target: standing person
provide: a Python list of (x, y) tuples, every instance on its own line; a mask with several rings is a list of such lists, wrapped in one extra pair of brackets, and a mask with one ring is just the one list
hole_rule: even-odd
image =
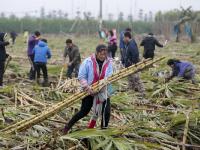
[(150, 58), (153, 59), (154, 57), (155, 45), (157, 45), (159, 47), (163, 47), (163, 45), (159, 43), (159, 41), (154, 37), (153, 33), (149, 33), (148, 36), (145, 37), (142, 41), (140, 45), (140, 46), (144, 46), (144, 50), (143, 57), (146, 59)]
[(194, 85), (195, 83), (195, 68), (192, 63), (184, 61), (182, 61), (175, 59), (169, 59), (167, 63), (167, 65), (171, 67), (172, 69), (172, 73), (170, 77), (166, 79), (168, 81), (175, 77), (183, 78), (183, 79), (187, 80), (191, 80)]
[(37, 74), (36, 75), (37, 82), (39, 83), (40, 73), (40, 69), (42, 70), (43, 74), (44, 81), (43, 84), (45, 87), (48, 83), (48, 73), (46, 63), (47, 65), (47, 59), (50, 59), (51, 57), (51, 52), (48, 46), (47, 45), (47, 40), (45, 39), (43, 39), (38, 42), (38, 45), (35, 46), (33, 50), (34, 58), (35, 69)]
[(108, 41), (109, 39), (108, 44), (108, 52), (110, 57), (114, 58), (115, 56), (115, 54), (117, 50), (117, 39), (115, 34), (114, 36), (114, 33), (111, 29), (108, 33)]
[(16, 44), (15, 43), (16, 37), (18, 36), (16, 32), (15, 31), (11, 31), (13, 32), (10, 32), (10, 36), (12, 40), (12, 45)]
[(35, 78), (35, 73), (34, 62), (34, 58), (33, 49), (35, 46), (36, 45), (37, 45), (40, 38), (40, 34), (41, 35), (39, 31), (35, 31), (34, 35), (31, 35), (29, 38), (28, 42), (28, 46), (27, 53), (29, 61), (31, 65), (30, 71), (29, 74), (29, 78), (30, 80), (34, 80)]
[(9, 43), (10, 42), (6, 41), (7, 33), (0, 33), (0, 87), (4, 86), (3, 85), (3, 77), (4, 71), (5, 67), (4, 69), (6, 58), (8, 57), (8, 53), (7, 55), (6, 52), (5, 46), (9, 45)]
[(130, 28), (126, 28), (125, 30), (120, 33), (120, 43), (119, 44), (121, 57), (121, 61), (124, 66), (125, 62), (125, 57), (124, 54), (125, 56), (124, 52), (125, 54), (124, 46), (125, 48), (124, 44), (125, 46), (124, 39), (124, 33), (126, 32), (130, 32), (131, 34), (131, 29)]
[(24, 34), (23, 35), (24, 39), (24, 43), (27, 43), (29, 37), (29, 33), (28, 30), (24, 30)]
[[(98, 45), (96, 49), (96, 53), (94, 54), (90, 57), (85, 59), (83, 63), (81, 64), (78, 77), (80, 83), (84, 91), (88, 92), (89, 96), (86, 97), (82, 99), (81, 110), (76, 114), (75, 114), (65, 127), (63, 132), (67, 133), (76, 122), (87, 115), (90, 111), (93, 106), (93, 115), (89, 123), (88, 128), (93, 128), (95, 127), (97, 118), (101, 115), (102, 115), (101, 128), (107, 128), (108, 126), (109, 121), (110, 117), (110, 110), (111, 112), (110, 106), (110, 102), (109, 95), (106, 95), (111, 92), (109, 90), (107, 93), (107, 88), (103, 88), (99, 93), (93, 93), (95, 92), (91, 89), (91, 85), (99, 81), (100, 80), (111, 76), (113, 72), (112, 63), (111, 65), (111, 60), (107, 55), (107, 49), (105, 45)], [(107, 86), (110, 87), (110, 85)]]
[[(133, 40), (130, 32), (125, 32), (124, 35), (124, 41), (125, 45), (124, 49), (125, 59), (124, 65), (125, 63), (125, 68), (129, 67), (130, 66), (139, 62), (139, 53), (137, 45), (134, 39)], [(137, 73), (130, 75), (128, 78), (129, 88), (139, 92), (143, 98), (145, 95), (145, 91), (144, 86), (141, 80), (140, 79), (139, 73)]]
[(64, 59), (63, 60), (65, 66), (66, 60), (67, 55), (69, 58), (67, 73), (68, 74), (66, 74), (68, 78), (72, 78), (73, 69), (74, 71), (75, 69), (75, 77), (79, 76), (78, 75), (79, 68), (81, 61), (81, 59), (79, 49), (76, 45), (74, 45), (71, 39), (67, 39), (66, 42), (66, 46), (64, 52), (64, 56), (63, 54)]

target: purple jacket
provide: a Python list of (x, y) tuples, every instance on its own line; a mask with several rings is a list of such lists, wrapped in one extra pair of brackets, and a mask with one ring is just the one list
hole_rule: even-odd
[(193, 74), (194, 72), (195, 74), (195, 69), (193, 65), (189, 62), (183, 61), (179, 62), (181, 63), (175, 63), (175, 69), (173, 71), (174, 76), (183, 77), (184, 75), (185, 70), (189, 68), (191, 68)]
[(27, 52), (28, 56), (33, 55), (33, 49), (35, 46), (36, 45), (37, 45), (39, 40), (36, 40), (36, 37), (33, 35), (29, 37), (28, 43), (28, 47)]

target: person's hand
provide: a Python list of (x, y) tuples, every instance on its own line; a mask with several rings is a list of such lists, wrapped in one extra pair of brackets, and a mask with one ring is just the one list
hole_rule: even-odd
[(8, 41), (10, 44), (12, 41), (11, 37)]
[(166, 77), (164, 80), (164, 84), (165, 83), (169, 82), (171, 78), (170, 77)]
[(90, 86), (88, 86), (84, 88), (84, 92), (85, 91), (90, 95), (94, 96), (95, 94), (95, 93)]
[(41, 39), (41, 37), (39, 36), (34, 38), (37, 40)]
[(71, 66), (72, 64), (72, 62), (70, 62), (69, 61), (68, 66)]

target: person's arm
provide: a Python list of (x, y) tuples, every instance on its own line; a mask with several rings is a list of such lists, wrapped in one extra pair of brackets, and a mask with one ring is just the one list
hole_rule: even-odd
[(88, 61), (86, 59), (81, 65), (79, 69), (78, 77), (79, 83), (80, 81), (81, 87), (82, 87), (84, 91), (86, 91), (88, 94), (93, 95), (94, 93), (90, 86), (89, 84), (88, 86), (88, 80), (87, 82), (88, 77), (88, 73), (89, 69)]
[(183, 77), (184, 75), (185, 69), (180, 69), (180, 71), (179, 71), (177, 76), (179, 77)]
[(9, 42), (4, 42), (0, 41), (0, 46), (5, 46), (9, 45)]
[(159, 47), (163, 47), (164, 46), (160, 43), (159, 42), (156, 38), (155, 40), (155, 44)]
[(140, 46), (144, 46), (144, 38), (140, 44)]
[(63, 64), (65, 64), (66, 58), (68, 54), (68, 49), (69, 48), (65, 47), (63, 57)]
[(33, 55), (35, 55), (35, 48), (34, 46), (32, 53), (33, 51)]
[(124, 49), (124, 43), (123, 39), (124, 35), (124, 32), (121, 32), (120, 35), (120, 41), (119, 45), (120, 49)]
[(80, 56), (79, 51), (78, 47), (77, 49), (76, 47), (74, 50), (74, 57), (72, 61), (69, 63), (72, 64), (78, 60)]
[(134, 64), (138, 63), (139, 55), (137, 44), (135, 42), (130, 45), (129, 53), (129, 57), (131, 61), (132, 64)]
[(50, 59), (52, 55), (51, 56), (51, 51), (48, 47), (47, 54), (47, 58)]

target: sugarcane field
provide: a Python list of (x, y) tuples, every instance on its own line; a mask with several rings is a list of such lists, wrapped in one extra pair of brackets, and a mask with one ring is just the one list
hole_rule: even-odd
[(37, 1), (31, 0), (27, 1), (23, 0), (14, 2), (10, 0), (4, 1), (0, 0), (2, 5), (0, 12), (0, 150), (200, 150), (200, 13), (200, 2), (193, 0), (156, 0), (148, 1), (126, 0), (122, 1), (118, 0), (109, 1), (105, 0), (94, 1), (90, 0), (71, 0), (49, 1), (45, 0)]

